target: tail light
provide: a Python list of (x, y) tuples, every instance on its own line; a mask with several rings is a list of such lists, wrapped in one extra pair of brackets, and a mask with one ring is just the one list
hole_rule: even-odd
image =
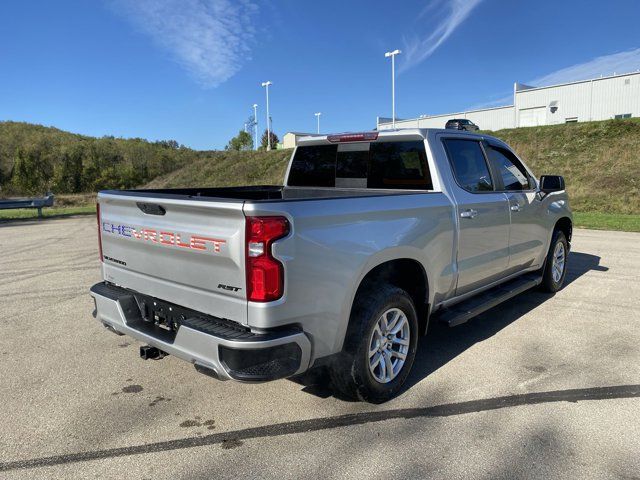
[(102, 248), (101, 229), (101, 220), (100, 205), (98, 202), (96, 205), (96, 213), (98, 229), (98, 235), (99, 251), (100, 261), (103, 262), (103, 252)]
[(271, 247), (273, 242), (289, 234), (289, 224), (286, 218), (275, 216), (267, 216), (265, 217), (246, 217), (246, 256), (247, 290), (248, 300), (259, 302), (272, 301), (282, 297), (284, 288), (284, 271), (282, 263), (275, 259), (272, 255)]

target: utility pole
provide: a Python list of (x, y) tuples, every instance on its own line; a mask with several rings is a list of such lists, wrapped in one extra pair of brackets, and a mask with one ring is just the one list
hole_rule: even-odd
[(392, 128), (395, 129), (395, 117), (396, 119), (395, 110), (395, 56), (402, 52), (397, 49), (390, 52), (386, 52), (384, 57), (391, 57), (392, 63)]
[(269, 86), (273, 84), (272, 83), (271, 81), (267, 81), (262, 83), (262, 86), (265, 87), (266, 91), (266, 107), (267, 129), (267, 137), (268, 143), (267, 150), (271, 150), (271, 143), (270, 126), (269, 103)]
[(258, 130), (257, 109), (257, 104), (253, 104), (254, 114), (254, 149), (257, 150), (258, 146)]

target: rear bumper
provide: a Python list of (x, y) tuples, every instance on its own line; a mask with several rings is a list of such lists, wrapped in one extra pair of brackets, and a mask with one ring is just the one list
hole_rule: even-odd
[(176, 332), (170, 333), (144, 321), (135, 292), (102, 282), (93, 286), (90, 291), (96, 305), (94, 317), (110, 329), (134, 338), (191, 363), (200, 371), (222, 380), (232, 379), (247, 382), (259, 382), (283, 378), (304, 372), (309, 366), (312, 345), (303, 331), (292, 329), (254, 333), (239, 325), (235, 328), (227, 322), (204, 316), (185, 319)]

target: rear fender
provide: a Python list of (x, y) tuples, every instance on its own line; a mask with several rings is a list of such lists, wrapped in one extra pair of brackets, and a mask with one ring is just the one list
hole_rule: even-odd
[[(400, 246), (380, 251), (370, 257), (359, 272), (357, 276), (352, 283), (352, 288), (347, 296), (345, 294), (345, 300), (341, 309), (341, 315), (344, 320), (341, 324), (340, 330), (336, 336), (336, 342), (334, 346), (334, 351), (340, 351), (343, 346), (349, 323), (352, 308), (358, 289), (367, 275), (377, 267), (388, 262), (401, 259), (412, 260), (422, 266), (427, 278), (427, 285), (433, 285), (433, 279), (430, 275), (429, 269), (424, 267), (422, 256), (422, 252), (418, 249), (407, 246)], [(428, 297), (425, 301), (430, 305), (433, 300), (433, 294), (430, 288), (427, 288)]]

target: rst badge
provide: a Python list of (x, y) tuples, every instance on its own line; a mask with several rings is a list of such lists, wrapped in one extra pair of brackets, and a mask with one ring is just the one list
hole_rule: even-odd
[(227, 242), (225, 240), (197, 235), (185, 235), (170, 231), (145, 228), (138, 228), (122, 224), (117, 224), (106, 221), (101, 221), (101, 229), (103, 233), (125, 237), (140, 241), (163, 245), (210, 252), (217, 253), (221, 252), (221, 246)]

